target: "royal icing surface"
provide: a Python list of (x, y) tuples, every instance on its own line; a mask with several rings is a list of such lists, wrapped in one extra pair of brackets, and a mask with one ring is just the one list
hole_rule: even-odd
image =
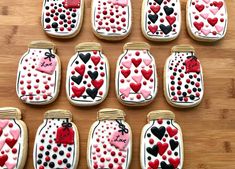
[(69, 119), (65, 118), (58, 119), (45, 119), (42, 125), (38, 128), (34, 146), (34, 152), (33, 156), (34, 160), (34, 169), (45, 169), (58, 168), (63, 169), (61, 168), (71, 169), (76, 168), (78, 160), (78, 144), (76, 128)]
[(105, 56), (98, 50), (88, 51), (77, 52), (70, 60), (67, 70), (67, 83), (66, 88), (68, 97), (71, 102), (76, 105), (95, 105), (101, 103), (106, 97), (108, 92), (109, 82), (109, 69), (108, 62)]
[(128, 169), (130, 164), (131, 152), (132, 145), (131, 134), (131, 130), (129, 126), (129, 125), (122, 120), (103, 120), (101, 121), (96, 121), (92, 126), (90, 132), (88, 146), (88, 154), (87, 152), (88, 160), (88, 164), (90, 169), (110, 168), (123, 169)]
[(92, 25), (94, 32), (100, 36), (105, 37), (109, 37), (126, 36), (130, 31), (132, 22), (131, 17), (132, 16), (131, 9), (131, 1), (129, 0), (93, 0), (92, 3)]
[(214, 40), (218, 40), (224, 37), (226, 33), (227, 27), (227, 12), (226, 5), (224, 0), (189, 0), (187, 8), (188, 8), (187, 18), (189, 31), (197, 38), (202, 39)]
[(42, 18), (41, 16), (43, 28), (45, 32), (53, 36), (62, 36), (60, 37), (72, 36), (77, 33), (82, 23), (82, 19), (83, 13), (82, 15), (83, 9), (83, 0), (44, 0), (42, 12)]
[(194, 52), (173, 52), (171, 56), (167, 59), (165, 67), (165, 93), (168, 101), (172, 104), (176, 106), (180, 106), (187, 107), (195, 106), (201, 102), (203, 95), (204, 91), (203, 76), (202, 68), (200, 62), (196, 57)]
[(29, 48), (28, 52), (23, 56), (19, 62), (17, 77), (16, 87), (17, 95), (23, 102), (31, 104), (46, 104), (51, 102), (56, 99), (59, 91), (60, 79), (60, 64), (58, 58), (55, 54), (52, 49), (39, 49)]
[(153, 57), (148, 50), (125, 50), (123, 54), (119, 58), (117, 63), (116, 78), (116, 93), (121, 102), (125, 104), (133, 105), (137, 104), (143, 104), (147, 103), (151, 101), (155, 98), (157, 91), (157, 75), (155, 61)]
[(181, 14), (180, 1), (178, 0), (170, 0), (166, 1), (160, 0), (145, 0), (143, 1), (142, 22), (142, 30), (145, 36), (146, 36), (150, 39), (155, 40), (170, 40), (174, 39), (179, 35), (181, 27)]
[(180, 127), (171, 119), (160, 119), (156, 120), (152, 120), (146, 125), (144, 127), (142, 131), (141, 142), (141, 168), (144, 169), (182, 169), (183, 167), (183, 146), (182, 133)]

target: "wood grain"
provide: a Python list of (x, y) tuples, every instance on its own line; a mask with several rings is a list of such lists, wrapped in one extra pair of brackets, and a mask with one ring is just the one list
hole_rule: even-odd
[[(227, 35), (222, 41), (215, 43), (200, 43), (192, 40), (186, 32), (185, 17), (186, 0), (181, 0), (182, 14), (183, 24), (181, 33), (178, 39), (172, 42), (166, 43), (152, 43), (146, 40), (142, 35), (140, 27), (140, 22), (141, 0), (133, 0), (133, 15), (134, 17), (133, 28), (130, 36), (122, 41), (114, 43), (99, 40), (92, 33), (90, 17), (90, 0), (86, 0), (85, 18), (80, 34), (74, 38), (69, 40), (58, 40), (47, 36), (43, 33), (40, 22), (42, 0), (16, 0), (12, 1), (6, 0), (0, 0), (0, 7), (0, 101), (0, 106), (12, 106), (20, 108), (23, 114), (23, 119), (28, 126), (29, 132), (29, 148), (26, 169), (33, 169), (32, 153), (35, 135), (37, 128), (42, 122), (44, 112), (51, 109), (69, 109), (73, 114), (73, 120), (78, 127), (80, 134), (80, 141), (81, 145), (79, 169), (83, 169), (87, 168), (86, 161), (86, 149), (87, 137), (90, 126), (96, 119), (96, 113), (99, 109), (107, 107), (118, 108), (124, 110), (127, 114), (127, 121), (133, 129), (134, 138), (133, 159), (130, 169), (136, 169), (140, 168), (139, 159), (139, 139), (142, 127), (146, 122), (147, 113), (153, 110), (162, 109), (169, 109), (175, 113), (177, 122), (181, 125), (184, 134), (185, 156), (184, 169), (219, 169), (224, 168), (231, 169), (235, 169), (235, 79), (235, 25), (234, 18), (235, 0), (227, 0), (227, 4), (229, 15), (229, 22)], [(62, 63), (62, 72), (61, 91), (59, 97), (53, 104), (46, 106), (31, 106), (24, 104), (17, 99), (15, 88), (17, 65), (21, 56), (27, 49), (27, 44), (34, 40), (48, 40), (53, 41), (57, 46), (58, 50), (57, 54), (60, 56)], [(70, 58), (74, 53), (74, 48), (77, 44), (86, 41), (93, 41), (101, 43), (111, 65), (111, 76), (110, 91), (106, 100), (99, 106), (84, 108), (71, 106), (67, 99), (65, 91), (65, 76), (67, 64)], [(115, 64), (122, 51), (123, 44), (130, 41), (144, 41), (149, 42), (152, 46), (151, 52), (155, 57), (158, 66), (159, 90), (156, 100), (148, 106), (141, 108), (130, 108), (122, 105), (116, 100), (114, 81)], [(162, 82), (163, 69), (165, 60), (170, 54), (170, 50), (174, 45), (187, 43), (193, 45), (204, 68), (205, 90), (205, 95), (203, 101), (198, 107), (191, 109), (177, 109), (168, 105), (163, 95)]]

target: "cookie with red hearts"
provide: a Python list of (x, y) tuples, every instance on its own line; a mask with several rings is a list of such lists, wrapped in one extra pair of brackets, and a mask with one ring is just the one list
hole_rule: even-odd
[(131, 30), (132, 22), (132, 13), (131, 0), (92, 0), (92, 7), (91, 5), (92, 11), (91, 17), (92, 25), (92, 29), (95, 35), (100, 38), (103, 39), (115, 41), (115, 40), (119, 40), (123, 39), (128, 36)]
[(26, 161), (27, 156), (28, 142), (28, 135), (27, 128), (25, 124), (21, 119), (21, 113), (19, 109), (11, 107), (3, 107), (5, 108), (0, 108), (0, 150), (1, 154), (0, 155), (0, 168), (5, 169), (23, 169)]
[(169, 41), (173, 40), (177, 38), (180, 32), (181, 28), (181, 13), (180, 0), (143, 0), (142, 9), (142, 23), (141, 25), (142, 31), (145, 37), (150, 40), (155, 41)]
[(222, 39), (225, 35), (227, 30), (228, 18), (227, 10), (225, 1), (223, 0), (188, 0), (186, 10), (187, 8), (186, 14), (187, 12), (187, 28), (190, 35), (193, 39), (200, 41), (208, 41), (206, 42), (216, 41)]
[(132, 132), (130, 127), (125, 121), (125, 114), (122, 110), (114, 109), (103, 109), (99, 111), (97, 117), (97, 121), (93, 123), (90, 130), (88, 139), (87, 150), (87, 161), (89, 169), (113, 168), (118, 169), (128, 169), (130, 165), (132, 153)]
[(195, 51), (193, 47), (189, 45), (180, 45), (172, 47), (172, 52), (170, 56), (166, 61), (164, 71), (164, 91), (165, 97), (169, 104), (173, 105), (172, 106), (185, 108), (197, 106), (202, 100), (204, 92), (204, 88), (203, 75), (202, 67), (200, 62), (196, 56)]
[(64, 168), (68, 169), (72, 169), (77, 168), (78, 163), (79, 159), (79, 136), (76, 125), (72, 121), (72, 115), (70, 111), (57, 109), (58, 110), (50, 110), (45, 113), (43, 123), (39, 127), (37, 131), (35, 140), (34, 144), (33, 157), (34, 169), (53, 169), (57, 168), (64, 169)]
[(82, 106), (87, 106), (96, 105), (104, 101), (108, 93), (109, 85), (109, 65), (105, 55), (102, 52), (102, 48), (99, 43), (89, 42), (85, 42), (87, 43), (82, 43), (76, 46), (76, 53), (70, 60), (67, 69), (66, 91), (68, 99), (73, 105)]
[(59, 57), (55, 53), (56, 49), (54, 44), (50, 42), (46, 41), (34, 41), (29, 44), (28, 51), (22, 56), (19, 62), (17, 76), (16, 87), (16, 91), (19, 99), (28, 104), (39, 105), (43, 105), (51, 103), (57, 98), (59, 92), (61, 72), (61, 65)]
[(148, 123), (143, 127), (141, 137), (140, 157), (141, 165), (141, 169), (182, 169), (183, 167), (184, 156), (183, 141), (182, 132), (180, 127), (175, 121), (175, 115), (171, 111), (165, 110), (161, 110), (157, 111), (153, 111), (147, 115)]
[(44, 32), (48, 35), (53, 37), (62, 38), (71, 38), (77, 35), (79, 32), (81, 28), (83, 20), (84, 4), (84, 0), (43, 0), (43, 5), (42, 10), (41, 21)]
[(122, 104), (130, 106), (142, 106), (148, 104), (152, 102), (156, 96), (157, 92), (157, 74), (155, 61), (154, 57), (150, 54), (150, 45), (146, 43), (142, 42), (129, 42), (124, 47), (124, 51), (119, 58), (117, 62), (116, 69), (115, 86), (116, 84), (116, 95), (118, 99)]

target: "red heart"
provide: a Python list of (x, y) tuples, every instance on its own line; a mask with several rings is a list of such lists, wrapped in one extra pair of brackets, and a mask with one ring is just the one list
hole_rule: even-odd
[(150, 31), (151, 32), (154, 34), (158, 29), (158, 26), (157, 25), (153, 26), (149, 25), (148, 28)]
[(0, 136), (1, 136), (3, 132), (2, 128), (0, 128)]
[(0, 166), (3, 167), (4, 166), (6, 161), (8, 160), (8, 156), (5, 154), (1, 156), (0, 157)]
[(205, 6), (203, 4), (201, 5), (197, 4), (196, 6), (195, 4), (196, 9), (200, 12), (204, 9)]
[(212, 26), (215, 26), (218, 21), (218, 18), (209, 18), (207, 19), (208, 23)]
[(150, 69), (147, 71), (144, 69), (141, 70), (142, 75), (146, 78), (145, 79), (149, 80), (149, 79), (151, 76), (153, 72), (152, 69)]
[(149, 8), (155, 13), (156, 13), (160, 10), (160, 6), (153, 6), (153, 5)]
[(91, 82), (94, 87), (98, 89), (102, 86), (104, 81), (102, 80), (104, 79), (99, 79), (101, 80), (92, 80)]
[(176, 21), (176, 17), (174, 16), (170, 17), (172, 16), (166, 16), (166, 18), (169, 24), (171, 25)]
[(135, 66), (136, 67), (138, 67), (142, 61), (143, 60), (139, 58), (139, 59), (132, 58), (131, 60), (132, 62)]
[(167, 143), (163, 143), (163, 144), (160, 142), (158, 142), (157, 145), (159, 150), (159, 154), (162, 156), (164, 154), (168, 147), (168, 144)]
[(219, 8), (219, 9), (223, 6), (223, 2), (221, 1), (218, 2), (214, 1), (213, 4), (215, 6)]
[(195, 22), (193, 23), (195, 27), (196, 27), (199, 32), (201, 29), (204, 25), (204, 23), (202, 22)]
[(83, 86), (79, 88), (78, 89), (75, 85), (74, 87), (73, 85), (72, 90), (75, 95), (75, 96), (79, 97), (84, 93), (85, 89), (85, 87)]
[(13, 148), (17, 141), (18, 140), (7, 138), (6, 137), (5, 142), (10, 148)]
[(180, 162), (180, 159), (179, 158), (173, 159), (174, 158), (169, 158), (169, 163), (173, 165), (175, 169), (176, 168), (177, 168)]
[(141, 86), (141, 83), (136, 83), (138, 84), (134, 83), (130, 83), (130, 86), (132, 90), (136, 93), (140, 90)]
[(121, 72), (126, 79), (130, 74), (132, 72), (129, 70), (121, 70)]
[(172, 128), (168, 126), (167, 129), (167, 131), (170, 136), (171, 137), (172, 137), (178, 133), (178, 129), (172, 129)]
[(153, 162), (150, 161), (148, 164), (151, 168), (152, 169), (158, 169), (159, 163), (159, 159), (158, 161), (157, 159)]
[(95, 66), (97, 66), (97, 65), (100, 61), (100, 57), (92, 56), (91, 59)]
[(77, 71), (80, 75), (84, 76), (83, 75), (85, 71), (85, 65), (81, 65), (79, 68), (79, 66), (75, 67), (76, 73)]

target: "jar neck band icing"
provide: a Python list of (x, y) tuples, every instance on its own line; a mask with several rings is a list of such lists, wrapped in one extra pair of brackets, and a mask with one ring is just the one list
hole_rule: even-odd
[(0, 119), (15, 119), (20, 120), (21, 118), (21, 113), (19, 109), (11, 107), (6, 107), (4, 108), (0, 108)]
[(89, 51), (96, 50), (101, 51), (102, 49), (101, 45), (99, 43), (91, 42), (84, 42), (86, 43), (81, 43), (76, 46), (75, 49), (76, 52), (81, 51)]
[(39, 49), (52, 49), (53, 51), (54, 53), (56, 49), (55, 47), (55, 44), (51, 43), (53, 42), (45, 41), (32, 41), (29, 45), (28, 47), (30, 48)]
[(107, 108), (108, 109), (103, 109), (98, 112), (97, 117), (98, 120), (125, 120), (125, 114), (126, 116), (125, 112), (124, 112), (121, 110), (117, 109), (113, 109)]
[(150, 48), (151, 48), (149, 44), (144, 42), (131, 42), (124, 45), (124, 50), (150, 50)]
[(171, 51), (172, 53), (175, 52), (191, 52), (195, 53), (195, 51), (193, 47), (189, 45), (176, 45), (178, 46), (174, 46)]
[(47, 119), (54, 119), (52, 118), (60, 119), (64, 119), (66, 118), (72, 120), (72, 116), (71, 112), (67, 110), (58, 109), (56, 110), (50, 110), (45, 113), (44, 118)]
[(175, 118), (175, 117), (174, 113), (168, 110), (157, 110), (159, 111), (154, 111), (150, 112), (147, 116), (147, 120), (148, 122), (152, 120), (163, 119), (170, 119), (174, 120)]

